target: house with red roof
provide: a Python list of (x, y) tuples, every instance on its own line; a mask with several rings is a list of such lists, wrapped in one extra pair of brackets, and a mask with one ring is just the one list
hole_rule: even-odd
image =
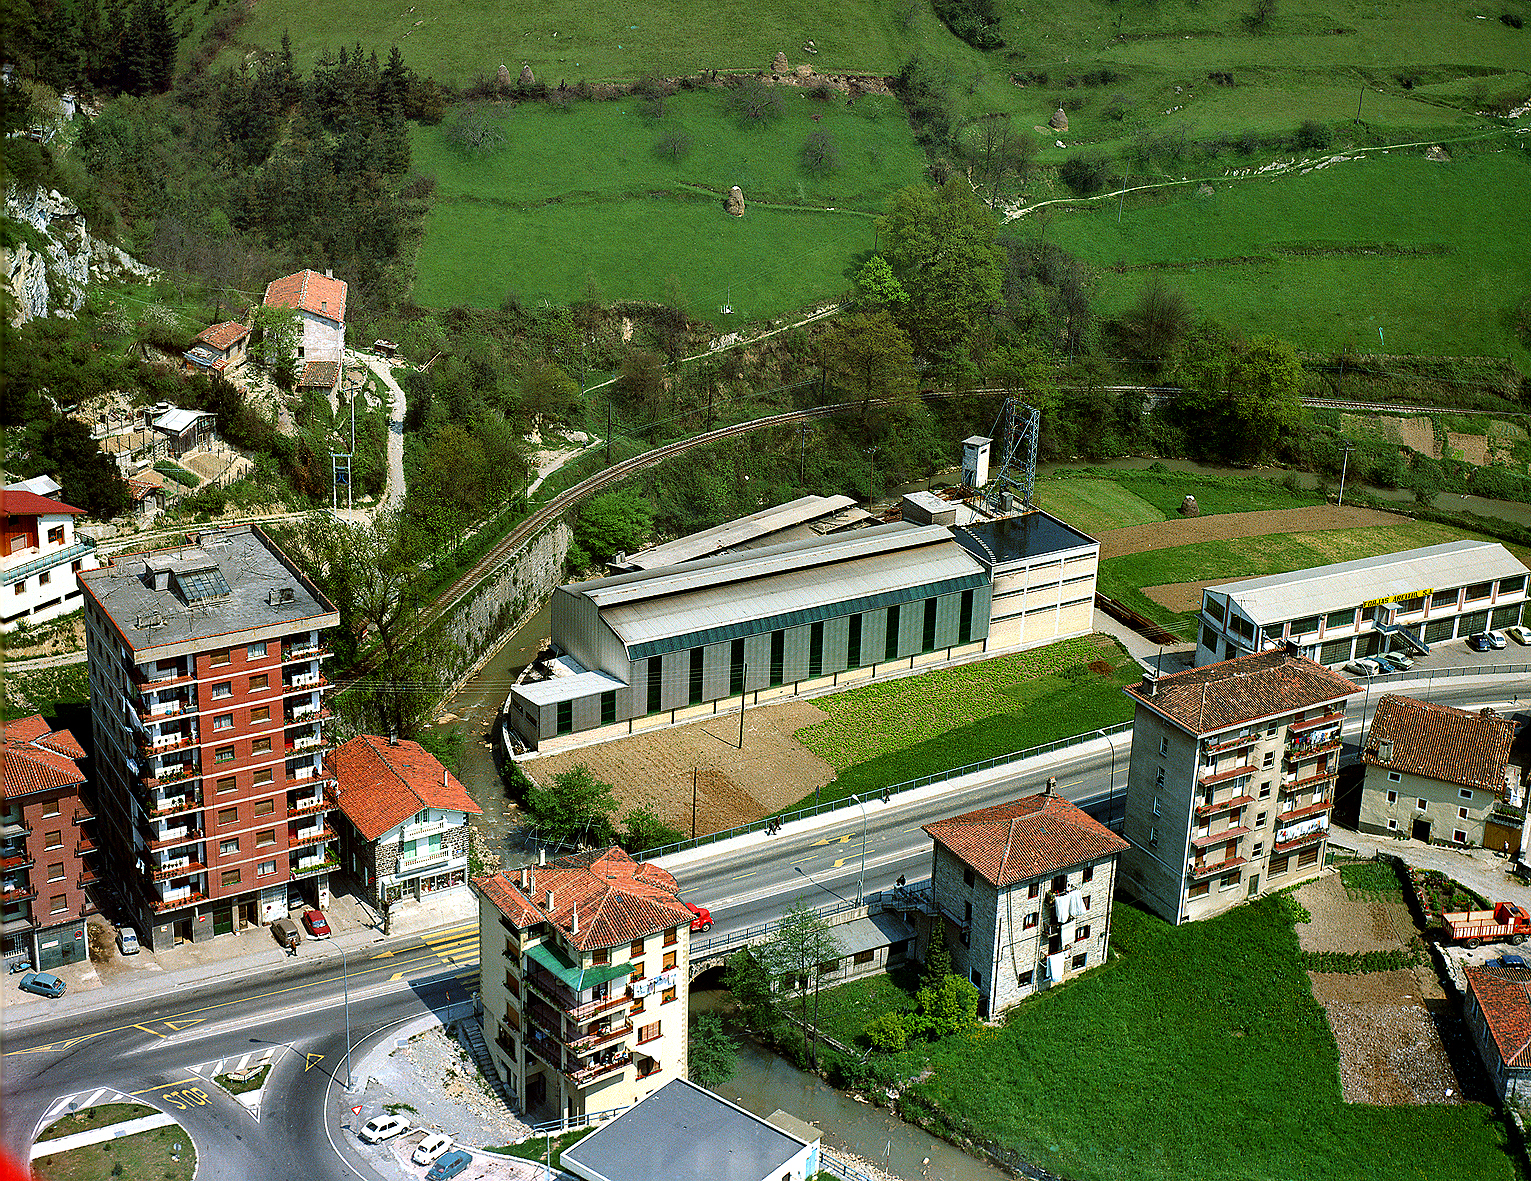
[(467, 817), (482, 814), (461, 783), (417, 742), (363, 734), (334, 749), (328, 758), (332, 803), (339, 813), (340, 863), (351, 872), (375, 906), (466, 888), (471, 835)]
[(687, 1071), (691, 912), (679, 897), (679, 886), (671, 874), (652, 862), (640, 863), (614, 846), (472, 879), (480, 905), (480, 969), (483, 1041), (510, 1098), (532, 1118), (585, 1115), (631, 1105)]
[(1509, 1103), (1531, 1099), (1531, 968), (1493, 962), (1480, 966), (1463, 966), (1466, 984), (1465, 1015), (1467, 1025), (1498, 1096)]
[(0, 942), (7, 963), (25, 961), (41, 971), (84, 959), (88, 955), (85, 922), (97, 910), (86, 888), (97, 882), (96, 847), (88, 826), (96, 817), (81, 795), (87, 781), (77, 762), (87, 756), (69, 730), (53, 730), (39, 714), (5, 723), (0, 778), (3, 782), (4, 810), (0, 817)]
[(183, 356), (183, 368), (189, 371), (214, 372), (227, 375), (245, 363), (251, 328), (237, 321), (227, 321), (209, 327), (198, 335)]
[(1058, 984), (1107, 960), (1116, 866), (1128, 843), (1058, 794), (1051, 779), (1045, 791), (922, 826), (934, 843), (931, 882), (933, 900), (955, 973), (966, 976), (980, 991), (980, 1016), (997, 1015), (1038, 991)]
[(93, 539), (75, 533), (75, 519), (83, 510), (24, 488), (19, 484), (10, 484), (0, 494), (0, 632), (12, 630), (20, 624), (44, 622), (80, 608), (82, 600), (76, 574), (98, 567)]
[(302, 333), (297, 344), (297, 360), (301, 371), (306, 363), (316, 361), (343, 362), (347, 284), (337, 279), (328, 270), (323, 274), (307, 269), (272, 281), (265, 290), (264, 305), (271, 307), (291, 307), (298, 311), (302, 325)]

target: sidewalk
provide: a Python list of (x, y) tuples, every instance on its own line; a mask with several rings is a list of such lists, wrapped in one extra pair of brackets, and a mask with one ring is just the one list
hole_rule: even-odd
[[(85, 960), (50, 970), (69, 986), (65, 997), (52, 1001), (19, 991), (19, 975), (9, 978), (7, 986), (0, 989), (0, 1022), (12, 1028), (62, 1012), (78, 1013), (123, 1001), (194, 991), (199, 985), (232, 977), (258, 980), (262, 974), (292, 959), (276, 942), (268, 926), (253, 926), (237, 934), (222, 935), (201, 944), (187, 942), (173, 948), (126, 957), (116, 953), (107, 964), (97, 965)], [(352, 895), (336, 895), (326, 913), (334, 934), (330, 940), (303, 939), (298, 958), (339, 958), (341, 947), (349, 954), (384, 942), (379, 915)], [(389, 941), (477, 921), (477, 903), (470, 891), (462, 890), (394, 906)]]
[(1127, 625), (1111, 617), (1097, 606), (1093, 614), (1093, 630), (1115, 638), (1137, 662), (1147, 670), (1158, 668), (1161, 649), (1163, 654), (1162, 673), (1174, 673), (1193, 666), (1196, 648), (1194, 643), (1161, 646), (1150, 641)]
[(1358, 850), (1365, 857), (1377, 852), (1399, 857), (1412, 867), (1427, 870), (1437, 870), (1467, 886), (1492, 902), (1511, 901), (1531, 909), (1531, 885), (1522, 884), (1507, 870), (1514, 862), (1484, 848), (1459, 849), (1422, 843), (1416, 840), (1374, 836), (1333, 825), (1330, 844)]

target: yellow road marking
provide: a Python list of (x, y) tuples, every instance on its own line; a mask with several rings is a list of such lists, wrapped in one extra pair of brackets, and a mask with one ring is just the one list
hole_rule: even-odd
[(142, 1090), (129, 1093), (134, 1096), (144, 1095), (152, 1092), (161, 1091), (167, 1088), (174, 1088), (197, 1082), (204, 1081), (194, 1076), (184, 1079), (155, 1085)]
[(168, 1038), (168, 1035), (161, 1033), (142, 1024), (135, 1024), (133, 1027), (162, 1038)]
[(196, 1018), (188, 1021), (168, 1021), (163, 1022), (174, 1031), (180, 1031), (205, 1021), (205, 1018)]
[(825, 838), (811, 843), (814, 846), (819, 846), (837, 843), (843, 844), (848, 843), (853, 839), (849, 833), (838, 838)]
[(737, 880), (751, 876), (755, 876), (758, 871), (748, 871), (750, 872), (734, 875), (733, 880)]
[(810, 855), (806, 857), (798, 859), (789, 863), (795, 865), (804, 862), (814, 860), (816, 859), (817, 855)]
[(372, 959), (391, 958), (397, 953), (391, 950), (380, 953), (377, 953), (370, 957)]
[(306, 1053), (307, 1061), (304, 1068), (305, 1073), (309, 1070), (319, 1061), (323, 1059), (323, 1054)]

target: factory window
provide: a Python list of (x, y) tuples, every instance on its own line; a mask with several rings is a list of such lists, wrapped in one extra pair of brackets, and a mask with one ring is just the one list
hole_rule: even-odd
[(936, 646), (936, 633), (938, 600), (934, 597), (925, 599), (922, 638), (922, 651), (927, 652), (932, 651)]
[(1432, 609), (1455, 607), (1457, 603), (1459, 594), (1458, 590), (1450, 590), (1436, 593), (1431, 596), (1430, 603)]
[(887, 609), (884, 660), (890, 660), (896, 658), (899, 642), (901, 605), (895, 604)]
[(808, 675), (811, 679), (822, 676), (823, 668), (824, 633), (824, 624), (821, 620), (813, 623), (810, 628), (809, 658)]
[(771, 635), (769, 685), (774, 686), (782, 684), (784, 679), (785, 639), (785, 631), (777, 628)]
[(859, 667), (862, 663), (862, 632), (863, 616), (859, 613), (851, 616), (849, 620), (847, 654), (847, 668)]
[(1492, 582), (1481, 582), (1467, 586), (1466, 597), (1468, 601), (1475, 601), (1489, 598), (1492, 592)]
[(1325, 624), (1326, 630), (1332, 629), (1347, 628), (1353, 626), (1355, 619), (1355, 608), (1347, 610), (1330, 612), (1325, 617)]
[(729, 695), (744, 693), (745, 684), (744, 643), (743, 639), (736, 639), (731, 642), (730, 649), (730, 672)]
[(974, 610), (974, 590), (963, 591), (960, 601), (958, 637), (958, 644), (966, 644), (971, 641)]
[(560, 735), (571, 733), (573, 730), (572, 701), (561, 701), (556, 704), (556, 733)]
[(690, 649), (689, 658), (688, 701), (689, 705), (699, 705), (703, 699), (703, 692), (704, 650), (700, 647)]
[(1524, 590), (1526, 586), (1526, 575), (1521, 575), (1499, 580), (1499, 592), (1501, 596), (1518, 593)]
[(616, 694), (614, 690), (601, 692), (600, 701), (600, 716), (602, 725), (613, 724), (616, 720)]
[(649, 659), (647, 673), (647, 712), (651, 714), (659, 711), (661, 707), (661, 687), (662, 657), (654, 656)]

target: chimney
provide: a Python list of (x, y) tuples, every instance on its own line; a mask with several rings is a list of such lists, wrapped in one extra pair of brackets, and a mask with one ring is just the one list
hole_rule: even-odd
[(539, 848), (539, 865), (546, 865), (546, 846)]
[(1378, 758), (1381, 763), (1389, 763), (1393, 760), (1394, 746), (1394, 741), (1389, 738), (1380, 740), (1378, 748)]
[(554, 909), (554, 892), (548, 889), (545, 893), (545, 909), (550, 915)]
[(448, 785), (448, 773), (444, 766), (443, 768), (442, 785), (445, 789)]
[(572, 905), (572, 919), (571, 932), (574, 936), (578, 936), (579, 932), (579, 921), (577, 905), (577, 900)]
[(1055, 776), (1049, 776), (1046, 782), (1045, 789), (1045, 795), (1052, 798), (1056, 793), (1057, 781)]
[(333, 268), (326, 268), (325, 275), (326, 279), (333, 279)]
[(530, 871), (529, 867), (523, 866), (519, 872), (519, 885), (523, 892), (527, 891), (531, 888)]
[(396, 732), (390, 731), (387, 738), (387, 742), (389, 746), (398, 746), (398, 740)]

